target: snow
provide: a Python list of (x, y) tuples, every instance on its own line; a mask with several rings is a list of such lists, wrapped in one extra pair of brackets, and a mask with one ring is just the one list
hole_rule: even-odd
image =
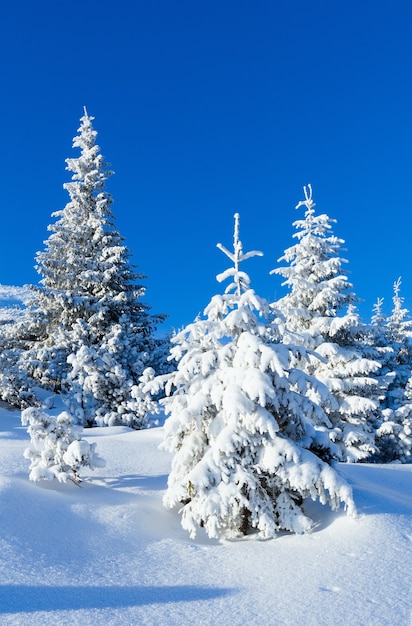
[(28, 480), (28, 462), (22, 455), (30, 439), (20, 420), (20, 412), (0, 408), (0, 623), (19, 625), (128, 625), (173, 626), (177, 625), (286, 626), (410, 626), (412, 614), (412, 465), (339, 464), (340, 470), (352, 486), (359, 516), (355, 519), (310, 501), (310, 515), (318, 524), (310, 535), (280, 534), (276, 539), (265, 541), (249, 536), (242, 540), (218, 542), (199, 532), (193, 541), (182, 528), (177, 511), (169, 511), (162, 506), (172, 455), (159, 447), (163, 437), (163, 426), (137, 432), (124, 426), (87, 429), (82, 435), (106, 461), (105, 468), (96, 468), (79, 487), (73, 483), (43, 482), (35, 484)]
[(11, 286), (0, 284), (0, 302), (11, 302), (26, 303), (30, 298), (32, 294), (30, 289), (26, 286), (23, 287), (19, 286)]

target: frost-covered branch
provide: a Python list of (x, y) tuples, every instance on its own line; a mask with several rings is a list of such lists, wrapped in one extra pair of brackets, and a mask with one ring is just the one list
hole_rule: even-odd
[(296, 205), (295, 209), (299, 209), (301, 206), (305, 206), (308, 210), (309, 211), (313, 211), (315, 204), (312, 198), (312, 188), (311, 184), (306, 185), (308, 186), (304, 186), (303, 191), (304, 189), (305, 200), (301, 201)]
[(218, 282), (222, 282), (233, 275), (234, 281), (225, 289), (225, 293), (229, 293), (233, 290), (239, 297), (243, 291), (245, 291), (249, 288), (250, 282), (250, 278), (246, 273), (239, 270), (240, 263), (255, 256), (263, 256), (263, 252), (255, 250), (243, 254), (243, 247), (239, 237), (239, 226), (240, 216), (238, 212), (234, 216), (235, 221), (234, 230), (234, 234), (233, 253), (228, 250), (220, 242), (216, 246), (233, 262), (234, 266), (217, 275)]

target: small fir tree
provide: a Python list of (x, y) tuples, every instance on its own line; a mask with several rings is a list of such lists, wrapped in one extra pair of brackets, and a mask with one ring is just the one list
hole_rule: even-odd
[(377, 433), (378, 439), (381, 443), (381, 454), (378, 460), (381, 462), (391, 462), (412, 463), (412, 378), (410, 378), (406, 386), (404, 400), (403, 404), (391, 414), (390, 418), (383, 422)]
[(96, 444), (90, 444), (81, 438), (82, 428), (74, 424), (72, 416), (65, 410), (56, 416), (37, 408), (32, 407), (25, 409), (22, 413), (22, 424), (26, 426), (31, 439), (31, 445), (24, 451), (24, 456), (31, 461), (29, 477), (34, 482), (57, 479), (60, 483), (70, 480), (77, 484), (81, 483), (80, 471), (86, 467), (93, 471), (96, 467), (105, 467), (105, 461), (95, 452)]
[(390, 317), (386, 318), (381, 310), (377, 310), (372, 320), (372, 326), (375, 331), (374, 342), (384, 350), (383, 366), (390, 380), (387, 391), (382, 400), (382, 416), (376, 432), (378, 451), (371, 460), (383, 463), (395, 462), (410, 463), (412, 456), (412, 385), (411, 370), (412, 354), (410, 342), (412, 323), (408, 316), (408, 311), (403, 305), (403, 299), (400, 295), (401, 278), (394, 282), (393, 310)]
[(204, 527), (209, 537), (233, 536), (255, 530), (265, 537), (273, 537), (280, 529), (303, 533), (311, 528), (312, 522), (304, 511), (304, 500), (309, 497), (338, 508), (341, 502), (353, 510), (351, 490), (341, 477), (312, 450), (322, 450), (326, 458), (334, 445), (313, 426), (328, 423), (324, 411), (308, 396), (327, 398), (329, 394), (323, 385), (291, 364), (292, 360), (308, 358), (305, 349), (282, 343), (282, 323), (273, 309), (249, 287), (249, 276), (238, 268), (240, 263), (260, 252), (243, 253), (239, 235), (239, 217), (235, 214), (234, 253), (217, 244), (234, 265), (217, 277), (219, 282), (229, 278), (233, 280), (223, 295), (214, 296), (201, 317), (173, 337), (171, 356), (177, 364), (175, 371), (157, 379), (149, 385), (153, 391), (163, 384), (168, 395), (163, 401), (167, 415), (164, 447), (174, 454), (164, 503), (166, 507), (182, 506), (182, 525), (193, 538), (200, 527)]
[(406, 387), (411, 376), (412, 364), (412, 350), (410, 342), (412, 335), (412, 321), (409, 317), (409, 311), (404, 306), (404, 299), (400, 296), (401, 278), (399, 277), (394, 283), (393, 288), (394, 292), (392, 313), (386, 320), (385, 328), (388, 345), (392, 347), (392, 357), (390, 361), (390, 365), (395, 375), (386, 395), (386, 408), (397, 409), (405, 402), (406, 398), (405, 393)]

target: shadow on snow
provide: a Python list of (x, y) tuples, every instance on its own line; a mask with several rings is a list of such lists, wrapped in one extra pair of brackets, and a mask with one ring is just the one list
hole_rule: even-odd
[(221, 598), (238, 592), (233, 589), (206, 587), (200, 587), (188, 585), (178, 586), (93, 586), (87, 587), (63, 586), (5, 585), (0, 587), (0, 614), (9, 613), (30, 613), (42, 611), (94, 609), (140, 606), (155, 604), (206, 601)]

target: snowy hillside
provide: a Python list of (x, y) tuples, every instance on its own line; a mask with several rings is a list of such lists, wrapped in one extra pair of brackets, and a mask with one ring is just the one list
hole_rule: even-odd
[(0, 410), (0, 576), (0, 620), (2, 624), (31, 625), (149, 625), (154, 626), (215, 625), (364, 626), (410, 626), (412, 603), (412, 465), (340, 465), (342, 471), (353, 487), (360, 518), (355, 520), (314, 503), (309, 505), (318, 525), (310, 535), (282, 535), (271, 541), (259, 541), (250, 536), (243, 540), (219, 543), (200, 535), (193, 542), (181, 527), (178, 513), (165, 510), (161, 502), (170, 466), (170, 454), (157, 448), (162, 438), (162, 427), (137, 432), (126, 427), (97, 428), (85, 431), (86, 439), (97, 443), (97, 452), (107, 460), (106, 468), (97, 469), (82, 486), (44, 482), (37, 486), (28, 480), (28, 461), (22, 457), (29, 440), (18, 411)]

